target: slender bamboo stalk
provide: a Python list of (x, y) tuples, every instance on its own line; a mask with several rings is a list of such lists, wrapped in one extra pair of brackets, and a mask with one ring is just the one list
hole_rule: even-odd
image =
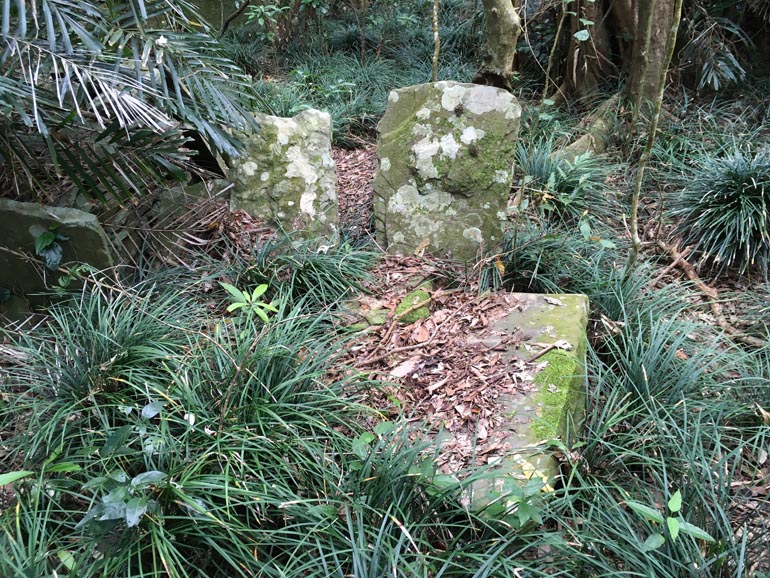
[(439, 4), (440, 0), (434, 0), (433, 5), (433, 31), (434, 47), (432, 63), (432, 81), (437, 83), (438, 77), (438, 70), (440, 50), (439, 21)]

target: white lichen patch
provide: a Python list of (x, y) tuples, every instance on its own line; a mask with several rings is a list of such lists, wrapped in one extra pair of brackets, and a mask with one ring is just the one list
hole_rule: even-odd
[[(444, 109), (448, 111), (454, 111), (458, 105), (462, 104), (466, 93), (465, 87), (458, 85), (453, 85), (443, 90), (441, 101), (441, 104)], [(437, 82), (437, 86), (441, 84)]]
[(389, 92), (388, 101), (390, 102), (394, 102), (392, 103), (398, 102), (399, 98), (398, 92), (394, 90), (393, 90)]
[(315, 204), (317, 197), (316, 190), (308, 190), (301, 195), (300, 202), (300, 208), (301, 212), (307, 215), (311, 218), (316, 218), (316, 209)]
[(485, 131), (476, 128), (472, 126), (468, 126), (464, 128), (464, 129), (460, 137), (461, 142), (467, 145), (469, 145), (485, 136)]
[(279, 145), (284, 146), (288, 144), (296, 131), (296, 124), (294, 119), (274, 117), (273, 121), (273, 127), (276, 131), (276, 140)]
[(421, 178), (426, 179), (433, 179), (438, 177), (438, 171), (433, 161), (433, 157), (439, 152), (440, 144), (437, 139), (433, 139), (425, 138), (415, 144), (412, 148), (414, 156), (414, 165)]
[(496, 170), (494, 174), (494, 182), (502, 184), (507, 183), (510, 179), (510, 173), (505, 170)]
[(454, 136), (450, 133), (442, 137), (440, 141), (440, 148), (442, 154), (450, 159), (454, 160), (456, 157), (460, 149), (460, 145), (455, 141)]
[(380, 169), (383, 171), (389, 171), (391, 167), (391, 163), (389, 158), (386, 157), (380, 160)]
[(308, 184), (313, 184), (318, 180), (318, 176), (316, 170), (308, 160), (306, 156), (298, 146), (291, 146), (286, 152), (286, 158), (288, 162), (285, 175), (288, 178), (298, 177), (303, 179)]
[(431, 112), (430, 108), (424, 107), (422, 108), (416, 112), (416, 117), (421, 120), (426, 120), (430, 118)]
[(466, 110), (474, 114), (479, 115), (494, 111), (505, 111), (505, 118), (515, 118), (520, 115), (514, 114), (517, 108), (520, 114), (520, 109), (515, 102), (515, 97), (509, 93), (493, 87), (483, 86), (474, 86), (471, 90), (465, 106)]
[(258, 164), (252, 161), (248, 161), (243, 163), (241, 168), (243, 172), (247, 177), (251, 177), (255, 175), (258, 168)]
[(420, 138), (424, 138), (432, 136), (433, 132), (432, 127), (429, 125), (417, 123), (412, 127), (412, 133), (415, 137)]
[(469, 240), (478, 244), (483, 244), (483, 239), (482, 234), (480, 229), (476, 227), (470, 227), (463, 230), (463, 237)]
[(270, 173), (266, 171), (261, 173), (260, 178), (261, 181), (264, 182), (268, 181), (270, 177)]

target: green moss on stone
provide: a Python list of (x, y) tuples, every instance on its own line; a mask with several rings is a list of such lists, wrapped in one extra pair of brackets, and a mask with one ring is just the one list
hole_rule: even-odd
[(406, 324), (410, 324), (416, 322), (417, 320), (426, 318), (430, 316), (430, 310), (427, 304), (430, 297), (429, 293), (423, 289), (417, 289), (406, 295), (396, 308), (395, 315), (397, 317), (416, 305), (425, 302), (425, 305), (414, 310), (400, 318), (399, 321)]
[(535, 383), (539, 390), (534, 399), (542, 411), (532, 426), (532, 430), (537, 438), (543, 440), (559, 438), (567, 444), (576, 437), (576, 425), (582, 421), (582, 409), (584, 405), (583, 380), (584, 369), (579, 357), (573, 352), (564, 352), (555, 350), (546, 354), (542, 359), (548, 363), (535, 377)]

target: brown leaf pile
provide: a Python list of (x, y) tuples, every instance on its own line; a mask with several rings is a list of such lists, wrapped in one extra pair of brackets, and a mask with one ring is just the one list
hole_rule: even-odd
[(389, 311), (387, 323), (365, 330), (347, 353), (346, 363), (392, 385), (371, 393), (370, 402), (383, 411), (403, 411), (414, 423), (424, 423), (434, 434), (444, 429), (453, 435), (444, 437), (439, 464), (448, 474), (476, 462), (483, 463), (507, 448), (497, 430), (503, 412), (498, 405), (499, 395), (528, 391), (532, 386), (533, 365), (511, 359), (504, 354), (518, 346), (520, 338), (516, 334), (503, 337), (491, 331), (490, 324), (516, 306), (515, 297), (509, 294), (478, 294), (472, 291), (436, 289), (430, 292), (430, 316), (410, 324), (401, 323), (394, 310), (409, 288), (434, 274), (433, 266), (416, 257), (388, 257), (374, 276), (381, 280), (371, 294), (358, 298), (358, 306), (363, 314), (370, 310), (383, 309)]

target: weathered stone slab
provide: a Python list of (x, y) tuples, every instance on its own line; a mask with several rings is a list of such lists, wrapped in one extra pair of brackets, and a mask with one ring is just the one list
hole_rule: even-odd
[[(61, 264), (76, 261), (84, 262), (100, 269), (111, 267), (113, 263), (106, 234), (94, 215), (75, 209), (43, 206), (35, 203), (23, 203), (7, 199), (0, 199), (0, 228), (3, 232), (1, 245), (4, 250), (0, 249), (0, 288), (8, 289), (17, 297), (23, 297), (46, 290), (46, 278), (57, 274), (19, 255), (35, 255), (35, 237), (47, 231), (53, 231), (68, 239), (58, 241), (62, 250)], [(0, 304), (0, 312), (5, 311)]]
[(475, 509), (514, 515), (517, 503), (508, 496), (521, 496), (521, 487), (527, 487), (549, 491), (558, 473), (558, 461), (548, 452), (547, 441), (559, 440), (568, 446), (575, 442), (582, 426), (585, 410), (584, 390), (588, 299), (583, 295), (561, 295), (516, 294), (519, 306), (503, 318), (494, 323), (485, 343), (492, 348), (507, 336), (520, 335), (520, 348), (507, 351), (508, 359), (529, 359), (541, 352), (546, 352), (535, 361), (543, 366), (535, 377), (536, 388), (528, 394), (512, 394), (500, 397), (498, 404), (504, 416), (502, 427), (510, 450), (495, 467), (488, 478), (474, 485), (472, 503)]
[(269, 220), (287, 232), (296, 231), (306, 238), (317, 238), (321, 241), (332, 243), (337, 241), (338, 207), (336, 189), (336, 166), (331, 153), (332, 122), (328, 113), (310, 109), (292, 118), (283, 118), (260, 114), (254, 114), (260, 130), (246, 138), (242, 156), (231, 161), (230, 177), (234, 183), (231, 201), (231, 210), (244, 210), (256, 217)]
[(407, 254), (421, 248), (467, 261), (476, 257), (481, 249), (497, 244), (501, 239), (501, 220), (504, 216), (513, 176), (513, 164), (521, 110), (517, 100), (508, 92), (494, 87), (444, 81), (402, 88), (391, 92), (386, 112), (379, 125), (378, 152), (379, 164), (374, 183), (374, 208), (378, 241), (391, 252)]

